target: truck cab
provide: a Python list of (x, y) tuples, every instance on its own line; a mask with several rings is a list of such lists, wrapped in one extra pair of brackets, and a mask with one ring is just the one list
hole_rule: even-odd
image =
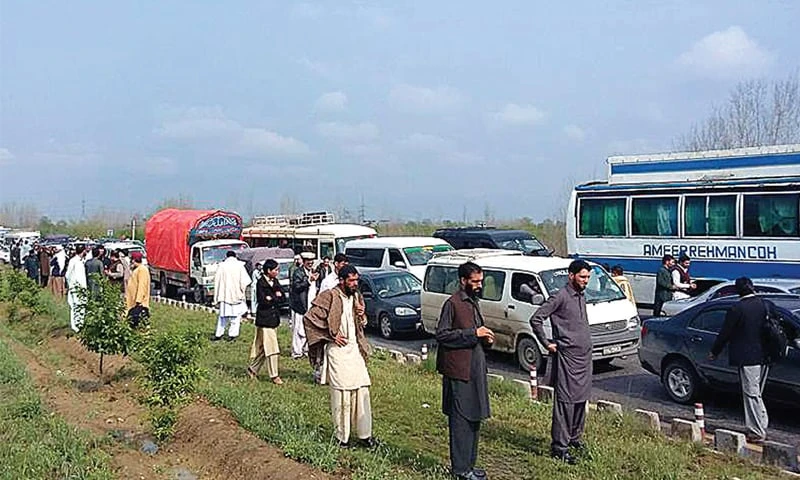
[(192, 299), (199, 303), (212, 301), (214, 294), (214, 278), (219, 264), (225, 260), (227, 251), (237, 252), (250, 247), (245, 242), (237, 240), (209, 240), (195, 243), (191, 248), (190, 279), (190, 287)]

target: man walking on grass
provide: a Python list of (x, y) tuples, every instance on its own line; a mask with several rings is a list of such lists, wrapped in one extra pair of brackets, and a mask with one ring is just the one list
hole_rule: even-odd
[(133, 269), (129, 283), (125, 294), (127, 313), (130, 325), (134, 328), (138, 327), (141, 322), (149, 317), (149, 304), (151, 280), (149, 271), (147, 267), (143, 265), (143, 253), (134, 250), (131, 255), (131, 264)]
[(78, 244), (75, 248), (75, 253), (69, 261), (67, 268), (65, 277), (67, 289), (67, 301), (70, 307), (70, 324), (71, 328), (74, 332), (78, 332), (83, 323), (85, 303), (85, 293), (81, 291), (87, 288), (86, 270), (84, 265), (85, 249), (83, 245)]
[(215, 341), (220, 340), (225, 332), (225, 328), (229, 325), (227, 341), (233, 341), (239, 336), (241, 319), (248, 311), (246, 303), (246, 287), (251, 284), (251, 277), (247, 272), (243, 262), (239, 261), (233, 251), (227, 251), (225, 260), (219, 266), (215, 276), (214, 287), (214, 303), (219, 307), (219, 315), (215, 333), (211, 340)]
[(330, 384), (330, 398), (335, 434), (340, 446), (346, 448), (350, 446), (351, 430), (354, 430), (360, 444), (370, 448), (375, 446), (376, 442), (372, 435), (372, 417), (369, 388), (372, 383), (365, 363), (369, 352), (369, 344), (364, 334), (366, 319), (363, 298), (358, 289), (358, 272), (353, 266), (345, 266), (339, 272), (339, 286), (318, 295), (303, 320), (309, 346), (324, 345), (324, 360), (321, 375), (321, 384)]

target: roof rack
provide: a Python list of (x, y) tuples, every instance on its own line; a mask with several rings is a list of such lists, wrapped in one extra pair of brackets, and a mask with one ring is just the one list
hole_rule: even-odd
[(302, 214), (292, 215), (280, 215), (258, 216), (254, 217), (251, 225), (259, 227), (277, 227), (300, 226), (319, 225), (335, 223), (335, 217), (332, 213), (324, 212), (307, 212)]
[(478, 231), (489, 230), (495, 230), (498, 228), (494, 226), (478, 225), (472, 225), (474, 226), (450, 227), (445, 227), (437, 229), (436, 228), (436, 232), (453, 231), (469, 231), (474, 230)]
[(448, 257), (456, 257), (463, 258), (468, 261), (483, 258), (502, 256), (523, 256), (523, 252), (516, 250), (493, 249), (480, 248), (470, 249), (454, 250), (442, 252), (433, 252), (433, 258)]

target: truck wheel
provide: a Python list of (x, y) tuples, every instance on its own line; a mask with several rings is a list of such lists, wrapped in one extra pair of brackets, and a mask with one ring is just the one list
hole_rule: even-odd
[(544, 359), (538, 347), (537, 343), (533, 338), (526, 336), (519, 338), (516, 351), (518, 362), (521, 368), (526, 371), (530, 371), (535, 366), (539, 375), (543, 374), (545, 370), (545, 366)]
[(194, 303), (199, 304), (205, 304), (205, 291), (203, 287), (199, 285), (195, 285), (192, 291), (192, 299)]

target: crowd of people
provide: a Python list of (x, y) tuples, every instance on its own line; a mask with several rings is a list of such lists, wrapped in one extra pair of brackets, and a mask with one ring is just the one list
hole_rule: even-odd
[(124, 297), (126, 314), (133, 326), (138, 325), (142, 319), (149, 315), (150, 279), (148, 268), (143, 267), (143, 254), (134, 250), (129, 257), (123, 250), (115, 250), (109, 253), (103, 245), (96, 245), (89, 248), (80, 243), (74, 244), (68, 248), (60, 244), (50, 245), (34, 243), (24, 250), (25, 246), (19, 242), (12, 246), (12, 252), (24, 252), (17, 262), (16, 256), (12, 256), (12, 266), (25, 272), (28, 277), (57, 297), (66, 299), (70, 307), (70, 326), (73, 331), (78, 332), (83, 322), (86, 296), (82, 293), (83, 289), (90, 295), (97, 295), (99, 290), (98, 279), (105, 276), (110, 283), (117, 286)]

